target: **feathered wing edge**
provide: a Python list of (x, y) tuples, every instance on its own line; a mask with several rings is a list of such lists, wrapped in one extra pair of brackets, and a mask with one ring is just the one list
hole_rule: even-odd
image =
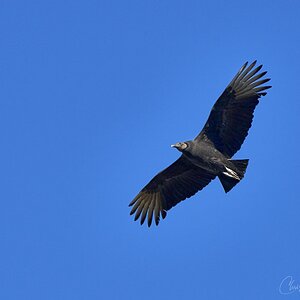
[(227, 88), (231, 88), (235, 92), (235, 96), (237, 100), (255, 95), (259, 96), (258, 97), (267, 95), (263, 91), (272, 87), (270, 86), (262, 86), (271, 79), (269, 78), (258, 80), (267, 74), (267, 71), (257, 74), (263, 66), (262, 64), (255, 68), (254, 67), (257, 61), (256, 60), (247, 67), (248, 63), (247, 61), (238, 72), (229, 84)]
[(164, 219), (168, 213), (162, 207), (163, 200), (163, 196), (160, 190), (155, 190), (151, 192), (148, 192), (143, 189), (131, 202), (128, 206), (133, 206), (129, 215), (133, 215), (135, 212), (134, 222), (141, 216), (140, 222), (142, 226), (146, 218), (147, 213), (148, 211), (147, 222), (149, 228), (151, 226), (153, 217), (156, 225), (158, 225), (161, 217)]

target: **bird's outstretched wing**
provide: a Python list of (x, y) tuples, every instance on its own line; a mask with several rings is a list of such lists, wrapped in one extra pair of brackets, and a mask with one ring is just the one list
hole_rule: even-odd
[(141, 216), (141, 224), (143, 224), (147, 216), (148, 225), (150, 228), (152, 221), (153, 216), (157, 226), (160, 219), (160, 214), (164, 219), (166, 216), (166, 211), (174, 206), (181, 201), (192, 196), (198, 191), (204, 188), (208, 183), (216, 177), (207, 171), (192, 164), (183, 155), (171, 165), (156, 175), (140, 192), (129, 205), (133, 207), (130, 213), (131, 215), (135, 213), (135, 221)]
[(272, 86), (262, 86), (271, 79), (260, 79), (268, 72), (263, 72), (259, 73), (263, 65), (254, 68), (256, 61), (255, 61), (247, 67), (247, 63), (245, 63), (213, 106), (208, 119), (204, 127), (200, 133), (194, 140), (199, 141), (204, 140), (212, 142), (217, 149), (226, 156), (230, 158), (240, 149), (247, 135), (253, 119), (253, 113), (260, 97), (267, 95), (264, 91), (270, 88)]

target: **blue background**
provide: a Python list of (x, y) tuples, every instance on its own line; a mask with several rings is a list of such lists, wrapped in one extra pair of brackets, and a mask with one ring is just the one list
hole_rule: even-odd
[[(290, 274), (300, 284), (299, 200), (299, 114), (300, 1), (296, 0), (278, 1), (166, 1), (162, 0), (116, 1), (24, 1), (2, 0), (0, 4), (0, 186), (0, 299), (65, 299), (284, 299), (279, 292), (280, 281)], [(236, 158), (249, 158), (250, 162), (245, 179), (226, 195), (217, 179), (195, 196), (172, 209), (158, 227), (141, 226), (129, 216), (128, 203), (153, 176), (176, 159), (180, 153), (170, 148), (170, 144), (195, 137), (201, 129), (214, 102), (243, 63), (254, 59), (263, 64), (272, 80), (273, 87), (257, 108), (250, 134)], [(296, 292), (288, 299), (298, 299), (300, 292)]]

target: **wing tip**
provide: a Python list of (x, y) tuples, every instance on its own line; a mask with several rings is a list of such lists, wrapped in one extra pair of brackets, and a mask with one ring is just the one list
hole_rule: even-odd
[[(147, 226), (150, 227), (154, 221), (157, 227), (160, 221), (160, 215), (164, 219), (167, 214), (162, 205), (161, 200), (161, 196), (159, 191), (153, 191), (148, 193), (141, 192), (135, 197), (133, 201), (130, 202), (129, 207), (133, 206), (130, 212), (130, 215), (134, 215), (134, 221), (138, 221), (140, 218), (140, 225), (147, 223)], [(147, 217), (147, 222), (145, 221)]]
[(268, 78), (264, 79), (260, 79), (268, 73), (266, 71), (259, 73), (263, 66), (262, 64), (257, 67), (253, 69), (254, 65), (256, 64), (257, 60), (253, 61), (247, 69), (243, 68), (243, 72), (240, 72), (234, 77), (234, 81), (231, 82), (229, 86), (230, 86), (238, 99), (250, 96), (256, 96), (260, 97), (262, 94), (258, 92), (271, 88), (271, 86), (261, 86), (272, 79)]

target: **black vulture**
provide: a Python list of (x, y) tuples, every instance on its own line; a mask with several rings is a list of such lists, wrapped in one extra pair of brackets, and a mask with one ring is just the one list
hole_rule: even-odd
[(264, 86), (270, 79), (260, 79), (268, 72), (260, 72), (262, 65), (255, 68), (256, 60), (248, 66), (248, 61), (244, 64), (215, 103), (202, 130), (194, 140), (177, 143), (171, 146), (183, 153), (175, 162), (155, 176), (140, 192), (128, 206), (133, 206), (130, 214), (135, 214), (134, 221), (139, 218), (142, 225), (146, 219), (150, 228), (153, 217), (157, 226), (161, 217), (165, 218), (168, 210), (183, 200), (192, 196), (211, 182), (217, 175), (226, 193), (232, 189), (244, 176), (248, 163), (248, 159), (239, 160), (231, 159), (234, 154), (240, 149), (247, 135), (252, 123), (254, 110), (261, 96), (266, 96), (266, 91), (272, 86)]

